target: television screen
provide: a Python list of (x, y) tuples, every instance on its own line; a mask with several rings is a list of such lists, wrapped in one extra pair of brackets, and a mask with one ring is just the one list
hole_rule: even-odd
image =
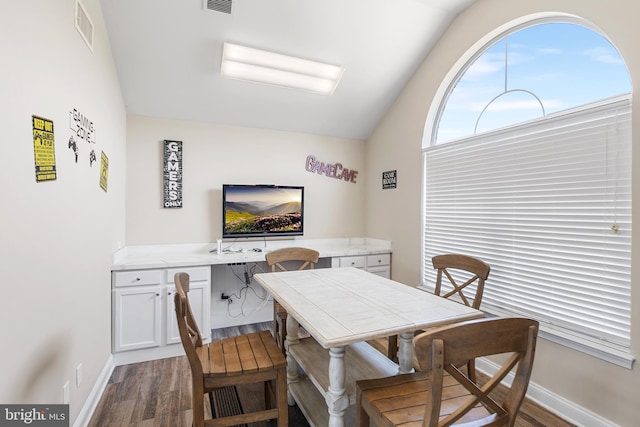
[(303, 235), (303, 221), (304, 187), (298, 186), (252, 185), (237, 185), (223, 184), (223, 238), (242, 237), (290, 236)]

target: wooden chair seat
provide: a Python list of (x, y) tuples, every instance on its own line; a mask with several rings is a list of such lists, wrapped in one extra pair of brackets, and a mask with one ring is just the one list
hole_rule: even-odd
[[(420, 368), (419, 372), (377, 379), (356, 381), (356, 427), (378, 426), (427, 427), (440, 427), (463, 425), (467, 427), (497, 426), (514, 426), (518, 411), (525, 396), (533, 365), (538, 327), (538, 321), (520, 318), (490, 318), (463, 322), (429, 330), (414, 338), (414, 345)], [(458, 368), (468, 360), (498, 354), (507, 356), (502, 365), (495, 374), (486, 380), (479, 381)], [(499, 396), (493, 391), (510, 372), (514, 372), (514, 377), (505, 395)]]
[[(177, 290), (174, 301), (181, 341), (191, 368), (193, 423), (194, 427), (216, 427), (240, 425), (262, 421), (277, 420), (278, 427), (286, 427), (288, 423), (286, 360), (277, 343), (269, 331), (256, 332), (218, 340), (207, 344), (203, 343), (188, 300), (187, 294), (189, 290), (189, 276), (185, 273), (178, 273), (174, 276)], [(264, 383), (265, 397), (265, 409), (253, 412), (205, 420), (203, 396), (221, 388), (253, 383)]]
[[(374, 381), (368, 384), (366, 379), (360, 383), (361, 391), (367, 395), (367, 399), (363, 400), (363, 409), (369, 413), (375, 413), (374, 419), (388, 419), (392, 424), (387, 425), (407, 427), (422, 427), (429, 388), (429, 374), (421, 371), (411, 374), (405, 374)], [(439, 420), (443, 419), (453, 413), (463, 400), (467, 398), (470, 394), (464, 387), (456, 382), (450, 375), (446, 374), (443, 380), (443, 398)], [(459, 420), (459, 424), (489, 417), (491, 413), (479, 403)]]

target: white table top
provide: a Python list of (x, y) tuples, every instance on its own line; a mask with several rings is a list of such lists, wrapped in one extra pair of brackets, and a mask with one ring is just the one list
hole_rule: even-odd
[(354, 268), (328, 268), (322, 269), (256, 274), (254, 277), (316, 340), (324, 348), (338, 347), (353, 343), (475, 318), (484, 317), (482, 312), (418, 289)]

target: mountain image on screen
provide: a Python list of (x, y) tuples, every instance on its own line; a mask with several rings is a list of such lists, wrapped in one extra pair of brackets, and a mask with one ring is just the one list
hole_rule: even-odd
[[(258, 193), (254, 191), (253, 195), (260, 194), (255, 200), (247, 197), (247, 193), (252, 189), (232, 188), (227, 190), (224, 202), (224, 236), (250, 235), (255, 236), (273, 234), (297, 234), (302, 232), (302, 200), (291, 200), (292, 196), (289, 192), (281, 194), (272, 188), (263, 189)], [(296, 197), (301, 199), (301, 193), (299, 189)]]
[(300, 227), (301, 214), (300, 213), (301, 204), (298, 202), (289, 202), (281, 204), (266, 206), (259, 202), (244, 202), (240, 203), (228, 202), (226, 205), (226, 214), (225, 227), (227, 232), (238, 233), (247, 233), (264, 232), (268, 233), (294, 230)]

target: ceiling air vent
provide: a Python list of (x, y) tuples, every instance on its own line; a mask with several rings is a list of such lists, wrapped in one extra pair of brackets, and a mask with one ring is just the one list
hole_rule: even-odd
[(232, 4), (232, 0), (204, 0), (204, 7), (209, 10), (229, 14), (231, 14)]
[(85, 8), (79, 0), (76, 1), (75, 22), (75, 26), (78, 31), (87, 45), (92, 52), (93, 50), (93, 33), (94, 27), (92, 22), (87, 13)]

